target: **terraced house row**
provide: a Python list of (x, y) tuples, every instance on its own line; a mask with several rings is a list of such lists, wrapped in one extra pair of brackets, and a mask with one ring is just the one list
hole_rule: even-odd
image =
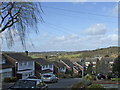
[[(28, 57), (28, 52), (24, 52), (26, 53), (2, 53), (1, 56), (2, 56), (0, 61), (0, 65), (2, 66), (0, 70), (0, 79), (2, 80), (6, 77), (17, 77), (19, 79), (23, 79), (27, 78), (31, 76), (36, 76), (40, 78), (41, 76), (41, 74), (48, 73), (52, 73), (56, 74), (61, 73), (67, 73), (65, 72), (70, 71), (74, 74), (78, 75), (82, 74), (82, 69), (83, 69), (82, 65), (82, 61), (77, 62), (76, 60), (76, 62), (72, 62), (69, 60), (50, 61), (47, 60), (42, 58), (36, 58), (34, 59), (29, 56)], [(93, 61), (91, 60), (86, 60), (85, 63), (85, 68), (84, 66), (85, 70), (86, 70), (91, 63), (93, 63), (93, 68), (97, 67), (96, 66), (96, 62), (97, 64), (98, 59), (93, 59)], [(112, 66), (109, 68), (112, 68), (113, 62), (113, 60), (109, 61), (107, 58), (108, 63)], [(105, 62), (107, 60), (104, 60), (105, 58), (103, 59)]]

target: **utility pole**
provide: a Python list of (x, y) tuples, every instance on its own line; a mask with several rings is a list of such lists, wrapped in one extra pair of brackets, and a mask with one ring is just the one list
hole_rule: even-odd
[(84, 77), (84, 57), (82, 57), (82, 80)]

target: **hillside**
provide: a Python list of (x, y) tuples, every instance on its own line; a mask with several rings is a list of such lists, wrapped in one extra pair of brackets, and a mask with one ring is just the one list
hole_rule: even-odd
[(66, 52), (62, 51), (64, 52), (59, 51), (61, 52), (57, 51), (53, 52), (55, 51), (52, 52), (31, 52), (29, 55), (33, 58), (40, 58), (38, 57), (42, 58), (45, 58), (47, 55), (48, 60), (55, 61), (53, 60), (58, 60), (64, 58), (62, 59), (76, 60), (80, 60), (82, 57), (83, 56), (87, 58), (97, 56), (103, 56), (116, 57), (118, 54), (118, 47), (107, 47), (109, 48), (104, 48), (93, 50), (80, 51)]

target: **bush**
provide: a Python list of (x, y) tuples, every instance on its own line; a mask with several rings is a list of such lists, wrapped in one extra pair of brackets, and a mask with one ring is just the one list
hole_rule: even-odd
[(84, 78), (89, 81), (93, 80), (92, 79), (92, 76), (88, 74), (84, 77)]
[(120, 81), (120, 78), (113, 78), (110, 80), (115, 81)]
[(94, 75), (92, 75), (92, 80), (96, 80), (96, 76)]
[(100, 89), (98, 88), (106, 90), (104, 87), (99, 84), (93, 84), (87, 87), (88, 88), (94, 89), (92, 88)]
[(79, 90), (79, 88), (84, 88), (92, 84), (90, 81), (83, 79), (81, 81), (76, 84), (75, 83), (72, 87), (72, 90), (74, 90), (78, 89)]
[(3, 81), (3, 82), (7, 82), (5, 83), (10, 82), (16, 82), (17, 80), (17, 78), (15, 77), (5, 77)]
[(3, 82), (7, 82), (5, 83), (10, 82), (11, 78), (9, 77), (5, 77), (3, 81)]
[(17, 80), (17, 78), (16, 77), (12, 77), (10, 81), (11, 82), (16, 82)]
[(81, 88), (85, 88), (86, 87), (84, 83), (80, 82), (76, 84), (75, 83), (72, 87), (72, 90), (75, 90)]

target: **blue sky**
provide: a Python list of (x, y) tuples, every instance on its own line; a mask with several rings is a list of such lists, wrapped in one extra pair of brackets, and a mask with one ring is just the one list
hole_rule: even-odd
[[(90, 50), (112, 46), (117, 46), (118, 44), (118, 20), (117, 16), (118, 10), (117, 1), (116, 3), (114, 2), (102, 2), (104, 3), (99, 2), (95, 3), (96, 2), (80, 2), (54, 2), (49, 2), (44, 3), (41, 3), (42, 6), (45, 14), (43, 16), (45, 22), (44, 24), (40, 23), (36, 24), (38, 25), (39, 33), (37, 34), (31, 31), (31, 33), (29, 33), (29, 37), (26, 39), (26, 43), (27, 47), (26, 50), (33, 52), (50, 51), (73, 51)], [(7, 51), (23, 51), (25, 50), (20, 43), (21, 42), (17, 39), (16, 38), (14, 46), (10, 47), (12, 48), (7, 48), (5, 41), (2, 45), (2, 50)], [(32, 47), (31, 42), (31, 40), (34, 45), (34, 47)]]

